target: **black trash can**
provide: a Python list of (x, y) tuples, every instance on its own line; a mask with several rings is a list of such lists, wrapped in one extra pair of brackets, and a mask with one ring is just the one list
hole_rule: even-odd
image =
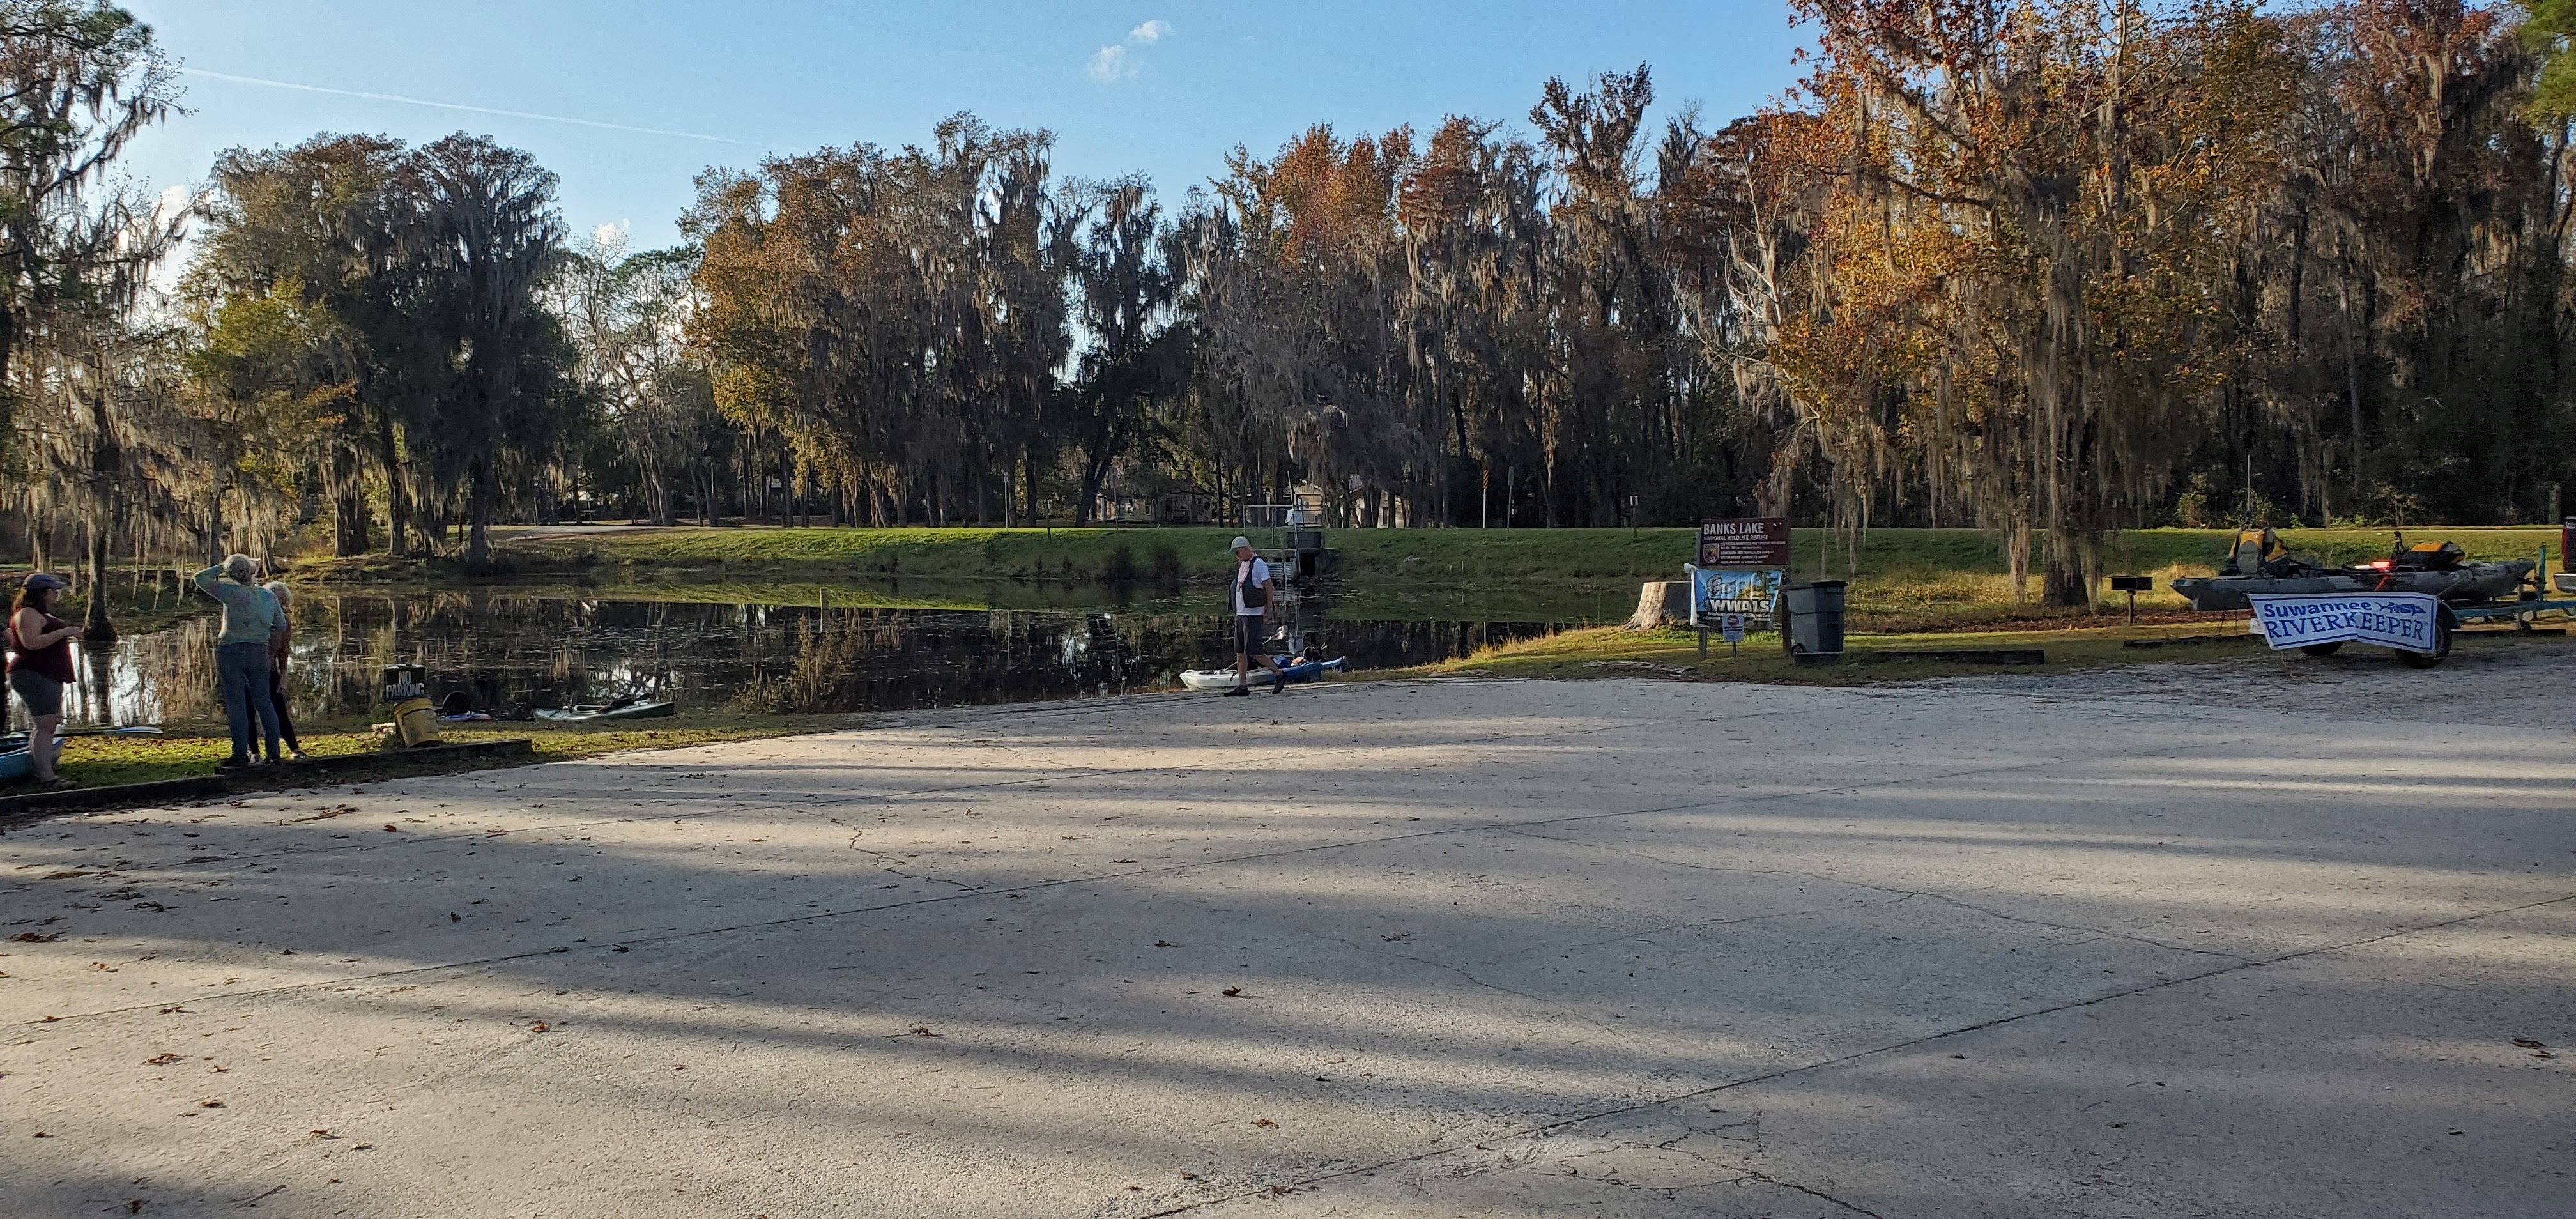
[(1781, 635), (1784, 648), (1796, 665), (1826, 665), (1838, 663), (1844, 649), (1844, 622), (1846, 581), (1814, 581), (1785, 584), (1780, 589)]

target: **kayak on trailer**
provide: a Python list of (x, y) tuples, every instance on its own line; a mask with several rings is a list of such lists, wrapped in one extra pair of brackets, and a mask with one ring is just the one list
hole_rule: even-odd
[(2388, 559), (2334, 568), (2291, 554), (2271, 528), (2241, 530), (2235, 548), (2216, 576), (2175, 578), (2169, 586), (2197, 611), (2250, 610), (2249, 594), (2335, 594), (2381, 592), (2420, 592), (2454, 605), (2477, 605), (2513, 597), (2531, 579), (2532, 561), (2477, 561), (2467, 559), (2461, 547), (2452, 542), (2405, 544), (2401, 536)]
[[(1347, 660), (1340, 658), (1324, 661), (1307, 661), (1293, 664), (1285, 662), (1285, 658), (1273, 658), (1279, 662), (1288, 682), (1294, 684), (1320, 680), (1324, 672), (1344, 670)], [(1179, 676), (1184, 687), (1193, 690), (1229, 689), (1236, 685), (1236, 675), (1231, 668), (1219, 670), (1185, 670)], [(1268, 669), (1255, 667), (1249, 675), (1248, 684), (1258, 686), (1273, 684), (1274, 678)]]
[(638, 719), (668, 717), (675, 714), (676, 705), (674, 700), (657, 700), (620, 703), (576, 705), (559, 709), (538, 709), (533, 712), (538, 720), (561, 723)]

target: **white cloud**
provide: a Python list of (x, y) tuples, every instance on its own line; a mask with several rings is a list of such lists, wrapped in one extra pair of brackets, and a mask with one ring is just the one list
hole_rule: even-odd
[[(1141, 71), (1142, 63), (1125, 45), (1112, 44), (1100, 47), (1088, 62), (1086, 70), (1094, 81), (1104, 84), (1115, 84), (1135, 77)], [(1126, 37), (1126, 43), (1140, 46), (1154, 44), (1171, 31), (1171, 25), (1159, 19), (1149, 19), (1131, 30)]]
[(1087, 70), (1092, 79), (1102, 84), (1114, 84), (1136, 76), (1139, 68), (1122, 45), (1101, 46), (1088, 63)]

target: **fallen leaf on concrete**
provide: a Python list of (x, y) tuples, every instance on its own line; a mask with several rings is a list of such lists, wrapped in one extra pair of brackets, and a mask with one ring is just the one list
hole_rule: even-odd
[(1242, 993), (1240, 987), (1230, 987), (1223, 989), (1220, 993), (1226, 997), (1240, 997)]
[(1266, 1192), (1273, 1196), (1286, 1196), (1300, 1191), (1299, 1187), (1283, 1185), (1271, 1185)]
[(2537, 1058), (2544, 1059), (2554, 1058), (2554, 1054), (2546, 1050), (2531, 1051), (2530, 1056)]
[(170, 1052), (165, 1052), (144, 1061), (144, 1065), (165, 1065), (182, 1060), (180, 1056)]
[(324, 1139), (332, 1139), (337, 1138), (329, 1130), (321, 1128), (317, 1128), (309, 1131), (309, 1136)]
[(551, 1031), (548, 1023), (541, 1021), (532, 1025), (530, 1031), (534, 1033), (545, 1033)]
[(1171, 942), (1158, 940), (1154, 944), (1155, 947), (1169, 947), (1174, 946)]
[(386, 824), (382, 828), (388, 832), (399, 832), (399, 826), (392, 824)]
[(58, 941), (61, 937), (59, 933), (53, 934), (41, 934), (33, 932), (23, 932), (11, 937), (13, 942), (32, 943), (49, 943)]
[(198, 1105), (203, 1108), (213, 1109), (225, 1107), (225, 1102), (219, 1099), (208, 1098), (199, 1100)]
[(187, 1009), (182, 1006), (172, 1006), (161, 1010), (160, 1014), (178, 1014), (185, 1013)]
[(1382, 940), (1388, 942), (1398, 942), (1406, 940), (1409, 936), (1409, 933), (1396, 933), (1382, 936)]
[(1185, 1180), (1199, 1180), (1198, 1174), (1190, 1172), (1185, 1172), (1180, 1174), (1180, 1179)]
[(2542, 1049), (2547, 1048), (2545, 1043), (2533, 1039), (2523, 1038), (2514, 1038), (2511, 1043), (2524, 1049)]
[(452, 911), (450, 917), (452, 922), (461, 922), (461, 915)]
[(1254, 1119), (1248, 1123), (1257, 1127), (1275, 1127), (1278, 1123), (1266, 1118)]
[(132, 1214), (139, 1213), (145, 1205), (145, 1201), (141, 1199), (129, 1199), (125, 1204), (127, 1213)]
[(368, 1143), (358, 1143), (353, 1146), (353, 1150), (363, 1151), (372, 1149), (372, 1144)]
[(41, 1131), (36, 1131), (32, 1136), (36, 1138), (47, 1138), (54, 1137), (47, 1132)]
[(941, 1037), (927, 1025), (915, 1025), (908, 1029), (906, 1033), (897, 1036)]

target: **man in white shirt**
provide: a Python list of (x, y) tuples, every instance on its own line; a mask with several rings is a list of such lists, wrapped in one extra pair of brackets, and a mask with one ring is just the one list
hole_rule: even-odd
[(1226, 696), (1248, 696), (1250, 664), (1256, 660), (1274, 675), (1274, 694), (1283, 692), (1288, 684), (1283, 671), (1270, 654), (1263, 637), (1264, 616), (1275, 592), (1270, 569), (1254, 550), (1247, 537), (1238, 536), (1233, 539), (1233, 552), (1239, 564), (1229, 590), (1234, 612), (1237, 686), (1226, 692)]

